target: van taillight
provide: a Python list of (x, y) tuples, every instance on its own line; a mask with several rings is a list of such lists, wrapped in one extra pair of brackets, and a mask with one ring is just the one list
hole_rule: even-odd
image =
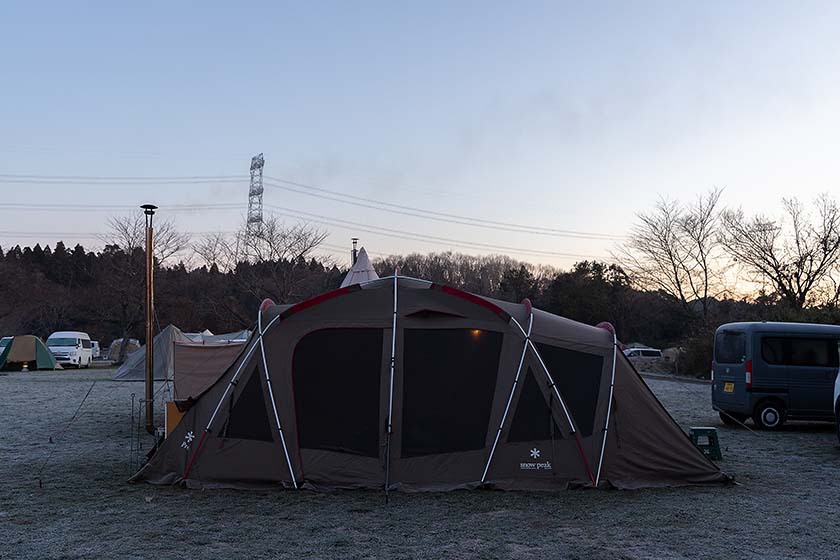
[(747, 360), (745, 364), (745, 383), (747, 391), (752, 389), (752, 360)]
[(714, 362), (713, 360), (711, 363), (711, 372), (710, 376), (711, 382), (714, 382), (714, 373), (715, 369)]

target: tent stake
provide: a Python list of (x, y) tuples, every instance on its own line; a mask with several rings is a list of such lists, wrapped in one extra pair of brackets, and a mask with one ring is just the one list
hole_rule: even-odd
[(282, 427), (280, 422), (274, 397), (264, 347), (263, 336), (264, 332), (262, 328), (262, 311), (258, 311), (258, 318), (259, 341), (266, 382), (277, 427), (280, 437), (291, 478), (294, 488), (299, 489), (291, 462)]
[(385, 478), (384, 489), (387, 504), (390, 481), (390, 455), (392, 428), (393, 398), (394, 386), (395, 356), (395, 349), (397, 326), (398, 300), (398, 277), (399, 271), (395, 269), (394, 278), (394, 293), (392, 323), (392, 334), (390, 364), (389, 397), (386, 438), (385, 463)]
[(599, 485), (604, 456), (611, 411), (611, 405), (613, 400), (616, 364), (617, 352), (617, 338), (614, 332), (613, 334), (613, 358), (611, 378), (607, 413), (600, 455), (595, 482), (595, 487)]
[(529, 325), (527, 333), (525, 335), (525, 341), (519, 363), (503, 415), (498, 429), (483, 473), (481, 479), (481, 484), (485, 483), (488, 472), (503, 428), (506, 420), (521, 373), (528, 347), (528, 342), (533, 324), (533, 312), (531, 311), (529, 317)]

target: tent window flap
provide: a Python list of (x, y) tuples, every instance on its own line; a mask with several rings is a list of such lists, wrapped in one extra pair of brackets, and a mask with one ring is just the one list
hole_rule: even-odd
[(382, 362), (383, 333), (381, 329), (359, 328), (336, 328), (315, 331), (304, 336), (296, 346), (293, 359), (293, 383), (300, 448), (334, 451), (373, 457), (379, 457), (379, 405)]
[(581, 435), (587, 437), (592, 435), (603, 369), (604, 357), (550, 345), (537, 343), (536, 346), (540, 355), (545, 362), (558, 388)]
[[(557, 439), (563, 439), (562, 433), (551, 413), (546, 397), (540, 387), (533, 371), (529, 368), (526, 374), (511, 425), (507, 440), (509, 442), (518, 442)], [(554, 406), (559, 406), (554, 398)]]
[(502, 333), (475, 329), (406, 329), (404, 333), (403, 372), (402, 458), (479, 449), (484, 449), (494, 392), (503, 337)]
[(260, 373), (255, 367), (240, 394), (233, 404), (227, 424), (223, 432), (224, 437), (231, 438), (264, 441), (274, 441), (265, 402)]

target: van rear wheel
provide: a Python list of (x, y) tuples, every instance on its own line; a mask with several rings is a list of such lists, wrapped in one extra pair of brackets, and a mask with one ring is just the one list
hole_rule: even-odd
[(747, 415), (737, 414), (720, 411), (719, 414), (721, 420), (725, 425), (730, 426), (736, 426), (742, 424), (748, 417)]
[(784, 407), (780, 402), (773, 400), (767, 400), (762, 402), (754, 409), (753, 419), (756, 426), (761, 429), (768, 430), (777, 430), (785, 423), (785, 412)]

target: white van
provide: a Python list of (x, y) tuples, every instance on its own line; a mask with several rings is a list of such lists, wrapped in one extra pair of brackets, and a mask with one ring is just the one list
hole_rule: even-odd
[(662, 350), (648, 347), (634, 347), (625, 349), (623, 352), (628, 358), (663, 358)]
[(89, 367), (92, 360), (92, 346), (90, 338), (87, 333), (74, 331), (59, 331), (50, 335), (46, 342), (48, 349), (50, 350), (57, 362), (63, 366)]

